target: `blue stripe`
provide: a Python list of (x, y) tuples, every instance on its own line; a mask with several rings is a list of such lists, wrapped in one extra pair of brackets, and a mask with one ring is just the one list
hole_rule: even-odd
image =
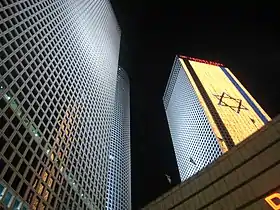
[(220, 67), (223, 71), (225, 74), (238, 90), (241, 94), (246, 100), (256, 113), (259, 117), (264, 123), (265, 125), (268, 121), (264, 115), (262, 113), (251, 99), (246, 93), (239, 85), (235, 80), (229, 73), (225, 68), (226, 67)]

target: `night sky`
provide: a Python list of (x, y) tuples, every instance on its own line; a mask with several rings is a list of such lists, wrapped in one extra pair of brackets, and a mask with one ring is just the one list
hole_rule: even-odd
[[(220, 62), (229, 68), (273, 119), (280, 112), (279, 63), (280, 54), (279, 49), (279, 35), (277, 31), (279, 27), (276, 7), (270, 6), (258, 5), (254, 2), (249, 5), (239, 5), (226, 2), (227, 6), (213, 3), (180, 3), (180, 1), (135, 1), (113, 0), (113, 6), (122, 31), (122, 39), (120, 57), (120, 62), (129, 74), (131, 87), (131, 124), (132, 180), (132, 209), (139, 209), (179, 183), (179, 175), (163, 105), (162, 98), (175, 56), (178, 54)], [(165, 174), (171, 175), (172, 185), (167, 181)]]

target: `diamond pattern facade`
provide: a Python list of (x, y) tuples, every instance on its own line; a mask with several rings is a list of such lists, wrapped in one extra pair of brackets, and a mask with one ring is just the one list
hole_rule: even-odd
[(166, 92), (170, 91), (170, 98), (168, 98), (164, 97), (167, 117), (173, 143), (176, 158), (181, 180), (185, 180), (193, 175), (213, 161), (219, 157), (222, 153), (214, 133), (208, 121), (203, 109), (193, 88), (183, 68), (179, 62), (175, 64), (170, 76), (169, 83), (173, 82), (171, 92), (169, 89), (171, 85), (168, 86)]
[(115, 95), (120, 36), (120, 32), (109, 1), (96, 0), (92, 1), (82, 0), (36, 0), (20, 1), (2, 0), (1, 5), (1, 38), (1, 142), (0, 171), (1, 175), (0, 192), (1, 205), (12, 208), (33, 209), (105, 209), (108, 162), (108, 146), (110, 138)]
[(130, 112), (129, 79), (125, 71), (121, 68), (119, 68), (117, 78), (116, 97), (114, 109), (113, 126), (111, 139), (109, 147), (109, 168), (108, 177), (107, 200), (107, 209), (114, 210), (120, 210), (131, 209), (131, 172), (130, 149)]

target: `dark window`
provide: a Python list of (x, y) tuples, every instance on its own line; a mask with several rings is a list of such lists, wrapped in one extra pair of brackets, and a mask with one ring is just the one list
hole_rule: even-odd
[(30, 188), (30, 190), (27, 197), (27, 201), (30, 205), (32, 200), (32, 199), (34, 195), (34, 193)]
[(4, 154), (4, 155), (8, 160), (11, 156), (13, 152), (13, 148), (10, 146), (9, 145)]
[(3, 136), (1, 136), (0, 139), (0, 152), (2, 150), (7, 142)]
[(41, 148), (39, 147), (37, 151), (37, 156), (38, 154), (39, 158), (41, 157), (42, 153), (43, 152)]
[(16, 168), (20, 160), (20, 156), (17, 154), (16, 153), (12, 161), (12, 165)]
[(8, 118), (12, 118), (11, 117), (13, 114), (13, 110), (9, 107), (6, 111), (5, 113)]
[(25, 157), (25, 159), (29, 162), (32, 157), (32, 153), (30, 149), (26, 154)]
[(32, 137), (28, 132), (25, 137), (25, 140), (29, 143), (31, 140)]
[(12, 144), (16, 147), (20, 141), (20, 136), (17, 134), (16, 133), (12, 140)]
[(12, 121), (13, 125), (16, 127), (17, 127), (20, 121), (19, 120), (16, 116)]
[(24, 142), (22, 142), (18, 150), (21, 154), (24, 154), (25, 150), (27, 146)]
[(25, 179), (26, 179), (29, 183), (34, 173), (30, 168), (27, 174)]
[(13, 174), (13, 170), (9, 167), (6, 172), (4, 176), (5, 177), (3, 177), (6, 182), (10, 182), (9, 181)]
[(10, 125), (9, 125), (5, 132), (5, 134), (8, 138), (12, 135), (14, 130), (12, 126)]
[(37, 144), (35, 140), (34, 139), (31, 145), (31, 148), (34, 150), (36, 150)]
[(32, 166), (35, 170), (38, 164), (38, 160), (35, 156), (34, 158), (31, 165), (32, 165)]
[(24, 197), (25, 193), (27, 189), (27, 185), (24, 183), (23, 183), (21, 188), (19, 192), (20, 196), (23, 197)]
[(27, 165), (25, 162), (22, 162), (22, 163), (19, 169), (19, 173), (22, 175), (23, 175), (26, 169)]
[(16, 175), (12, 184), (13, 185), (11, 185), (14, 190), (16, 190), (18, 186), (21, 179), (20, 178), (18, 175)]
[(59, 189), (59, 184), (56, 182), (54, 190), (56, 194), (58, 193)]
[(24, 133), (26, 130), (24, 126), (22, 124), (19, 129), (19, 133), (20, 131), (21, 135), (24, 135)]
[(55, 201), (55, 197), (53, 196), (50, 202), (50, 204), (53, 208), (54, 207)]
[(0, 159), (0, 174), (1, 174), (6, 164), (6, 162), (2, 159)]

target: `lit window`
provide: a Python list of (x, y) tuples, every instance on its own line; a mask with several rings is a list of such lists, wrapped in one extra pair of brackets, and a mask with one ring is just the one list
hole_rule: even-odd
[(38, 192), (37, 190), (38, 194), (40, 194), (41, 195), (44, 189), (44, 185), (42, 184), (40, 184), (38, 188)]
[(10, 207), (13, 197), (12, 193), (11, 192), (7, 192), (7, 193), (4, 198), (3, 203), (4, 203), (6, 207)]
[(27, 206), (23, 205), (25, 206), (22, 206), (22, 210), (28, 210)]
[(0, 201), (3, 196), (5, 192), (6, 188), (1, 184), (0, 185)]
[(57, 165), (59, 166), (61, 162), (59, 158), (57, 158), (56, 161)]
[(41, 202), (39, 209), (45, 210), (46, 208), (46, 204), (42, 203)]
[(0, 89), (1, 91), (5, 89), (6, 87), (3, 82), (1, 82), (0, 87)]
[(109, 154), (109, 159), (112, 160), (116, 159), (113, 157), (115, 156), (110, 155)]
[(15, 113), (20, 117), (22, 117), (23, 113), (24, 112), (20, 109)]
[(7, 92), (4, 96), (4, 97), (8, 102), (12, 97), (11, 93)]
[(11, 108), (14, 110), (16, 110), (18, 106), (17, 102), (14, 100), (12, 100), (11, 104)]
[(15, 200), (15, 201), (12, 209), (15, 210), (20, 210), (22, 202), (21, 204), (21, 201), (18, 199)]
[(33, 209), (31, 210), (36, 210), (40, 201), (38, 197), (36, 197), (32, 203), (31, 207)]
[(26, 126), (28, 126), (30, 121), (27, 117), (23, 120), (23, 124)]
[(48, 180), (48, 182), (47, 182), (49, 187), (51, 188), (53, 183), (53, 178), (50, 177)]
[(50, 193), (50, 191), (48, 190), (46, 190), (44, 195), (43, 198), (47, 201), (49, 197)]
[(51, 160), (54, 160), (55, 156), (53, 152), (51, 155)]
[(46, 181), (49, 174), (45, 171), (46, 172), (44, 172), (42, 177), (43, 181)]
[(36, 128), (32, 125), (31, 124), (31, 129), (32, 133), (36, 136), (34, 137), (40, 137), (40, 135)]

